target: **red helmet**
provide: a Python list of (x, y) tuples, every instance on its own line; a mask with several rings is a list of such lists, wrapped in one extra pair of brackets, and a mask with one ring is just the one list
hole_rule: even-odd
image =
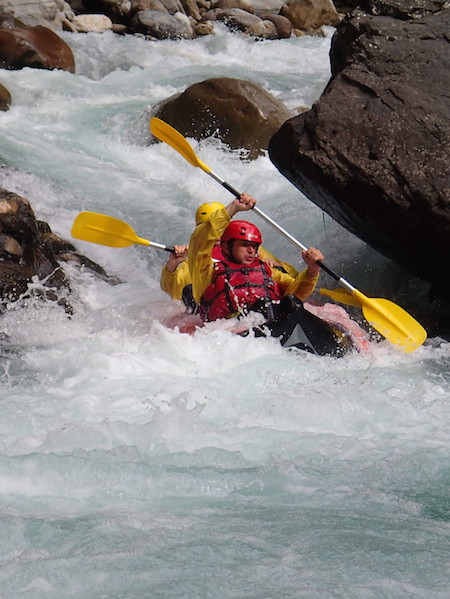
[(261, 234), (259, 230), (254, 224), (244, 221), (237, 220), (231, 222), (227, 227), (224, 232), (221, 238), (221, 242), (226, 242), (233, 239), (240, 239), (253, 242), (260, 244), (262, 243), (262, 238)]

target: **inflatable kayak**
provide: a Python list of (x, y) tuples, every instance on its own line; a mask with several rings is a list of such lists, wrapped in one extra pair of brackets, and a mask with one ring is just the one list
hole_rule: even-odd
[[(355, 349), (359, 351), (362, 349), (362, 344), (357, 342), (354, 334), (342, 324), (342, 318), (334, 318), (335, 322), (332, 324), (312, 312), (295, 296), (290, 295), (285, 297), (277, 307), (276, 315), (262, 324), (240, 333), (242, 335), (249, 335), (251, 330), (256, 337), (265, 336), (277, 337), (284, 348), (291, 349), (298, 349), (307, 351), (316, 355), (342, 356)], [(321, 312), (320, 307), (312, 307), (317, 311)], [(365, 335), (362, 330), (361, 341)]]
[[(288, 295), (276, 307), (276, 313), (261, 324), (250, 326), (246, 325), (246, 319), (233, 319), (207, 323), (206, 327), (214, 324), (214, 328), (222, 328), (243, 336), (253, 335), (257, 337), (268, 336), (278, 338), (282, 346), (287, 349), (296, 349), (322, 356), (342, 356), (351, 351), (366, 351), (369, 347), (368, 335), (353, 321), (342, 307), (330, 303), (322, 306), (316, 306), (308, 303), (304, 304), (294, 296)], [(193, 334), (205, 325), (197, 315), (186, 313), (169, 322), (165, 321), (166, 326), (173, 328), (177, 327), (181, 333)]]

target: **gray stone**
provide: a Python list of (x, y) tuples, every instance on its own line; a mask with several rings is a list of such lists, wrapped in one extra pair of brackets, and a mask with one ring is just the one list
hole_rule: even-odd
[(189, 39), (193, 37), (194, 33), (188, 17), (184, 14), (180, 13), (173, 15), (161, 13), (157, 11), (139, 11), (133, 18), (131, 22), (131, 26), (134, 31), (150, 35), (157, 39)]

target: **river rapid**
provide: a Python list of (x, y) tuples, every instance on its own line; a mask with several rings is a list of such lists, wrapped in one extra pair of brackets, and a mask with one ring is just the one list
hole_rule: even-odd
[[(450, 344), (435, 337), (410, 355), (398, 351), (385, 341), (339, 359), (283, 350), (275, 339), (240, 338), (225, 330), (207, 330), (190, 337), (164, 326), (164, 320), (181, 311), (159, 289), (159, 273), (168, 254), (142, 246), (115, 249), (73, 240), (78, 249), (123, 282), (113, 286), (73, 266), (67, 266), (75, 314), (70, 320), (58, 305), (32, 300), (9, 306), (0, 320), (0, 549), (0, 597), (7, 599), (241, 599), (447, 599), (449, 586)], [(141, 237), (169, 245), (188, 241), (196, 206), (209, 199), (227, 204), (231, 195), (199, 169), (193, 168), (166, 144), (148, 145), (148, 110), (159, 101), (196, 82), (216, 75), (251, 79), (293, 107), (311, 105), (320, 96), (330, 76), (328, 54), (332, 28), (325, 37), (255, 42), (219, 27), (216, 35), (190, 41), (152, 41), (109, 34), (62, 34), (75, 54), (76, 73), (30, 69), (2, 72), (2, 82), (14, 96), (11, 110), (0, 115), (0, 185), (29, 199), (38, 218), (47, 221), (55, 232), (68, 240), (75, 215), (84, 210), (107, 213), (128, 222)], [(390, 296), (396, 272), (388, 262), (335, 224), (278, 173), (266, 155), (249, 163), (214, 139), (192, 144), (203, 161), (234, 186), (257, 197), (262, 209), (305, 244), (322, 248), (330, 265), (368, 295)], [(265, 245), (284, 260), (299, 264), (298, 251), (254, 215), (254, 222), (261, 226)]]

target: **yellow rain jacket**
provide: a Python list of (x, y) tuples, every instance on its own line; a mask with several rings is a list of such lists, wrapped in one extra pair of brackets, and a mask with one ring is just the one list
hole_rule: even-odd
[[(211, 284), (213, 276), (213, 262), (211, 258), (211, 253), (217, 239), (219, 240), (231, 220), (225, 208), (213, 212), (209, 220), (197, 226), (190, 237), (188, 259), (189, 269), (192, 280), (194, 301), (198, 304), (205, 289)], [(293, 278), (292, 274), (284, 273), (272, 267), (272, 277), (278, 284), (283, 295), (293, 294), (303, 301), (307, 299), (314, 289), (320, 275), (309, 277), (305, 270)], [(272, 254), (260, 247), (259, 254), (261, 259), (274, 258)], [(284, 267), (292, 273), (297, 272), (290, 265), (282, 263)]]
[[(182, 293), (185, 286), (191, 284), (192, 281), (187, 261), (182, 261), (173, 272), (168, 271), (166, 265), (162, 268), (160, 280), (160, 288), (173, 299), (178, 300), (182, 300)], [(297, 277), (298, 273), (296, 269), (291, 265), (287, 263), (279, 261), (274, 255), (263, 247), (260, 245), (259, 252), (260, 258), (264, 260), (272, 259), (279, 263), (293, 278)]]

